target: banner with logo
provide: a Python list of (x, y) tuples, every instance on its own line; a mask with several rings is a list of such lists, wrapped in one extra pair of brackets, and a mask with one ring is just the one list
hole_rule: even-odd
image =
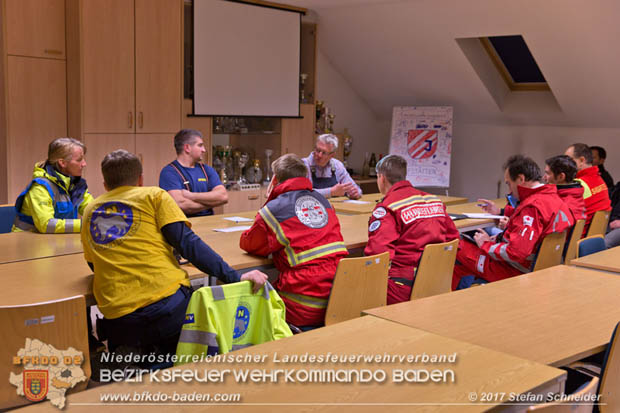
[(408, 163), (408, 173), (407, 178), (415, 187), (449, 187), (451, 151), (453, 108), (448, 106), (440, 107), (422, 107), (416, 106), (406, 107), (393, 107), (392, 125), (390, 147), (390, 154), (396, 154), (404, 157)]

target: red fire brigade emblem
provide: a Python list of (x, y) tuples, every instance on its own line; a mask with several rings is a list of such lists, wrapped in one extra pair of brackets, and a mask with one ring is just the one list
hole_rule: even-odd
[(324, 206), (315, 198), (309, 195), (305, 195), (298, 198), (295, 203), (295, 212), (299, 220), (305, 225), (311, 228), (322, 228), (327, 224), (328, 220), (327, 212)]
[(48, 370), (23, 370), (23, 388), (25, 397), (31, 401), (37, 402), (45, 399), (48, 392)]

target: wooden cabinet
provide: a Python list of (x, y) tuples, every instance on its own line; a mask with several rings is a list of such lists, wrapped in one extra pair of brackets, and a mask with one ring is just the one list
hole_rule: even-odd
[[(81, 23), (80, 28), (82, 64), (81, 68), (83, 105), (83, 130), (79, 133), (126, 133), (135, 131), (134, 17), (134, 4), (132, 0), (87, 0), (81, 2)], [(74, 57), (70, 55), (70, 60)]]
[(82, 176), (87, 180), (89, 190), (94, 197), (101, 195), (106, 192), (103, 185), (103, 176), (101, 172), (101, 162), (106, 155), (111, 152), (118, 149), (124, 149), (133, 153), (136, 151), (135, 134), (87, 134), (82, 137), (87, 149), (85, 158), (87, 165)]
[(65, 59), (65, 0), (5, 0), (6, 20), (7, 54), (11, 55)]
[(83, 133), (175, 133), (180, 127), (182, 87), (181, 80), (181, 50), (182, 2), (178, 0), (83, 0), (73, 5), (81, 8), (80, 22), (82, 91)]
[(135, 148), (135, 152), (141, 159), (143, 168), (144, 186), (159, 186), (159, 176), (161, 171), (164, 166), (176, 159), (176, 154), (173, 143), (174, 134), (136, 134)]
[(257, 211), (263, 206), (262, 197), (262, 188), (260, 189), (241, 191), (228, 191), (228, 203), (222, 206), (222, 213), (226, 214), (229, 213), (235, 213), (249, 211)]
[(8, 132), (7, 168), (9, 172), (8, 193), (9, 202), (15, 199), (31, 179), (34, 164), (47, 158), (48, 143), (55, 138), (65, 136), (67, 131), (66, 116), (66, 78), (65, 61), (25, 57), (8, 56)]

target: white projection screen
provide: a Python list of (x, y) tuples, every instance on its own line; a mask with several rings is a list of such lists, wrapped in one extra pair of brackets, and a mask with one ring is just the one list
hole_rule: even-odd
[(301, 15), (296, 12), (224, 0), (193, 0), (194, 52), (194, 114), (216, 116), (260, 116), (299, 117), (300, 32)]

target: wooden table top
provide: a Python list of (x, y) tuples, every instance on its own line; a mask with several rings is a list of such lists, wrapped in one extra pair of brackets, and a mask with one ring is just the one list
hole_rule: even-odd
[[(116, 383), (68, 395), (65, 410), (69, 412), (88, 412), (101, 402), (101, 394), (131, 394), (147, 392), (172, 394), (211, 393), (240, 394), (241, 400), (231, 411), (238, 411), (243, 407), (259, 412), (320, 411), (338, 412), (349, 411), (375, 411), (388, 408), (390, 412), (409, 412), (423, 404), (425, 411), (452, 412), (457, 411), (472, 412), (485, 411), (497, 406), (499, 401), (478, 404), (469, 402), (470, 393), (505, 393), (506, 398), (511, 392), (520, 393), (542, 391), (552, 388), (561, 389), (565, 378), (564, 371), (470, 344), (372, 317), (362, 317), (357, 319), (229, 353), (236, 356), (254, 355), (265, 360), (261, 363), (230, 362), (185, 364), (181, 369), (195, 371), (202, 375), (206, 371), (223, 370), (242, 371), (256, 369), (271, 371), (279, 369), (295, 370), (293, 380), (300, 370), (354, 370), (385, 371), (386, 377), (383, 382), (372, 381), (368, 383), (335, 383), (333, 379), (324, 382), (286, 383), (282, 374), (276, 383), (238, 382), (230, 372), (225, 382), (199, 383), (195, 381), (186, 382), (180, 379), (172, 383), (151, 383), (146, 375), (144, 383)], [(362, 362), (283, 363), (284, 357), (292, 355), (382, 356), (387, 355), (451, 355), (456, 353), (456, 363), (447, 362), (439, 364), (397, 362), (368, 363)], [(394, 383), (394, 371), (408, 369), (454, 371), (454, 382)], [(199, 406), (193, 403), (175, 404), (169, 401), (165, 411), (178, 412), (210, 410), (220, 411), (224, 408), (216, 403), (203, 403)], [(117, 407), (124, 412), (146, 411), (158, 408), (156, 403), (141, 402), (139, 407), (129, 402)], [(49, 401), (29, 406), (26, 411), (41, 411), (49, 408)], [(112, 409), (113, 403), (106, 403)]]
[[(377, 204), (384, 196), (380, 193), (374, 193), (372, 194), (363, 194), (361, 198), (356, 201), (366, 202), (362, 204), (350, 200), (346, 197), (336, 197), (328, 199), (338, 213), (345, 214), (367, 214), (372, 212)], [(466, 203), (469, 199), (462, 197), (455, 197), (436, 195), (446, 205), (454, 205)]]
[(583, 267), (613, 272), (620, 273), (620, 247), (617, 247), (609, 249), (593, 254), (572, 260), (570, 264)]
[(366, 313), (427, 331), (469, 342), (530, 360), (554, 366), (561, 366), (603, 350), (609, 341), (613, 329), (620, 319), (620, 307), (617, 302), (620, 295), (620, 276), (571, 266), (557, 266), (540, 271), (481, 286), (381, 308), (366, 311)]
[(16, 233), (10, 233), (0, 234), (0, 264), (64, 255), (82, 253), (83, 250), (80, 239), (80, 234), (43, 234), (28, 232), (18, 232)]

